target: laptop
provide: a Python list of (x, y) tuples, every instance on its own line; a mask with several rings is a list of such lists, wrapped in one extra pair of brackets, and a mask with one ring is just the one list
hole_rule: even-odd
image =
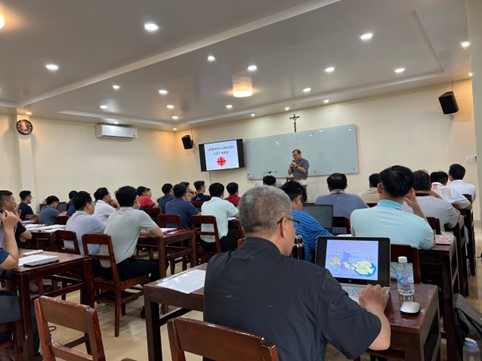
[(308, 213), (316, 219), (321, 226), (331, 233), (333, 225), (333, 205), (323, 205), (305, 204), (303, 210)]
[(354, 237), (319, 237), (318, 239), (315, 262), (318, 266), (326, 268), (342, 286), (342, 287), (354, 301), (358, 302), (359, 293), (366, 285), (370, 284), (374, 285), (379, 284), (388, 292), (390, 288), (390, 238)]
[(57, 262), (59, 261), (59, 257), (55, 255), (51, 255), (35, 254), (36, 255), (25, 256), (20, 258), (19, 261), (19, 267), (25, 266), (26, 267), (33, 267)]

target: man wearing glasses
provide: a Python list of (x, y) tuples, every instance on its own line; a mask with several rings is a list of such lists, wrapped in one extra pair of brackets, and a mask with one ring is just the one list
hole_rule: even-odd
[(326, 343), (332, 343), (349, 358), (357, 357), (367, 349), (381, 350), (390, 347), (390, 327), (384, 312), (388, 296), (380, 286), (367, 286), (360, 295), (359, 304), (351, 300), (339, 284), (326, 269), (307, 262), (290, 258), (294, 242), (295, 232), (291, 211), (291, 201), (284, 192), (274, 187), (263, 186), (253, 188), (244, 194), (239, 205), (240, 221), (247, 238), (240, 248), (213, 257), (208, 265), (204, 289), (204, 317), (206, 321), (262, 335), (277, 347), (280, 360), (321, 361), (325, 359)]

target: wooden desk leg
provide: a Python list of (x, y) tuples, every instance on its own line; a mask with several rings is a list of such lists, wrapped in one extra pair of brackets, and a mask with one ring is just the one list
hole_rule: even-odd
[(197, 247), (196, 238), (195, 234), (193, 234), (190, 241), (191, 245), (192, 252), (191, 257), (190, 266), (191, 268), (197, 266), (198, 262), (197, 255)]
[(440, 261), (442, 268), (442, 289), (444, 304), (444, 309), (443, 322), (446, 335), (447, 355), (447, 360), (457, 360), (457, 354), (455, 334), (455, 327), (454, 304), (453, 302), (452, 275), (451, 261), (449, 255), (445, 254), (441, 257)]
[(413, 337), (406, 335), (405, 337), (406, 345), (405, 350), (405, 355), (404, 359), (407, 361), (423, 361), (424, 359), (424, 348), (422, 343), (421, 345), (420, 335), (412, 335), (415, 337)]
[[(166, 251), (166, 246), (162, 238), (159, 238), (158, 243), (158, 253), (159, 259), (160, 275), (160, 279), (165, 278), (166, 276), (166, 267), (167, 263), (166, 258), (167, 258)], [(162, 314), (166, 314), (168, 311), (168, 305), (163, 304), (162, 307)]]
[(30, 279), (27, 274), (22, 274), (19, 281), (19, 298), (20, 302), (23, 325), (24, 344), (23, 348), (25, 360), (34, 360), (34, 349), (32, 326), (32, 319), (30, 295), (29, 289), (29, 285)]
[(85, 258), (82, 263), (83, 287), (81, 290), (81, 303), (89, 306), (94, 308), (95, 290), (93, 286), (93, 273), (90, 259)]
[(145, 301), (146, 323), (146, 334), (148, 346), (148, 361), (162, 361), (162, 345), (160, 328), (159, 311), (159, 304), (155, 302), (151, 302), (144, 296)]

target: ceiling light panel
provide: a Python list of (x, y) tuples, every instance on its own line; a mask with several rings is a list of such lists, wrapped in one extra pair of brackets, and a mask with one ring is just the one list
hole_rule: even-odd
[(157, 24), (150, 22), (149, 23), (145, 23), (144, 26), (145, 30), (149, 32), (157, 32), (155, 31), (159, 30), (159, 26)]
[(334, 66), (330, 66), (326, 68), (325, 67), (325, 72), (328, 73), (333, 73), (335, 69), (335, 68)]
[(50, 71), (57, 71), (59, 68), (60, 67), (56, 64), (50, 63), (45, 65), (46, 69)]

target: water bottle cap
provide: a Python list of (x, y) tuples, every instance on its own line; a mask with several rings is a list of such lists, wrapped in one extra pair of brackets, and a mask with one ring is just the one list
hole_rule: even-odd
[(399, 256), (398, 258), (398, 262), (401, 263), (407, 263), (407, 257), (403, 256)]
[(477, 342), (476, 341), (472, 339), (467, 337), (468, 338), (465, 338), (464, 346), (466, 346), (470, 348), (477, 348), (478, 346)]

